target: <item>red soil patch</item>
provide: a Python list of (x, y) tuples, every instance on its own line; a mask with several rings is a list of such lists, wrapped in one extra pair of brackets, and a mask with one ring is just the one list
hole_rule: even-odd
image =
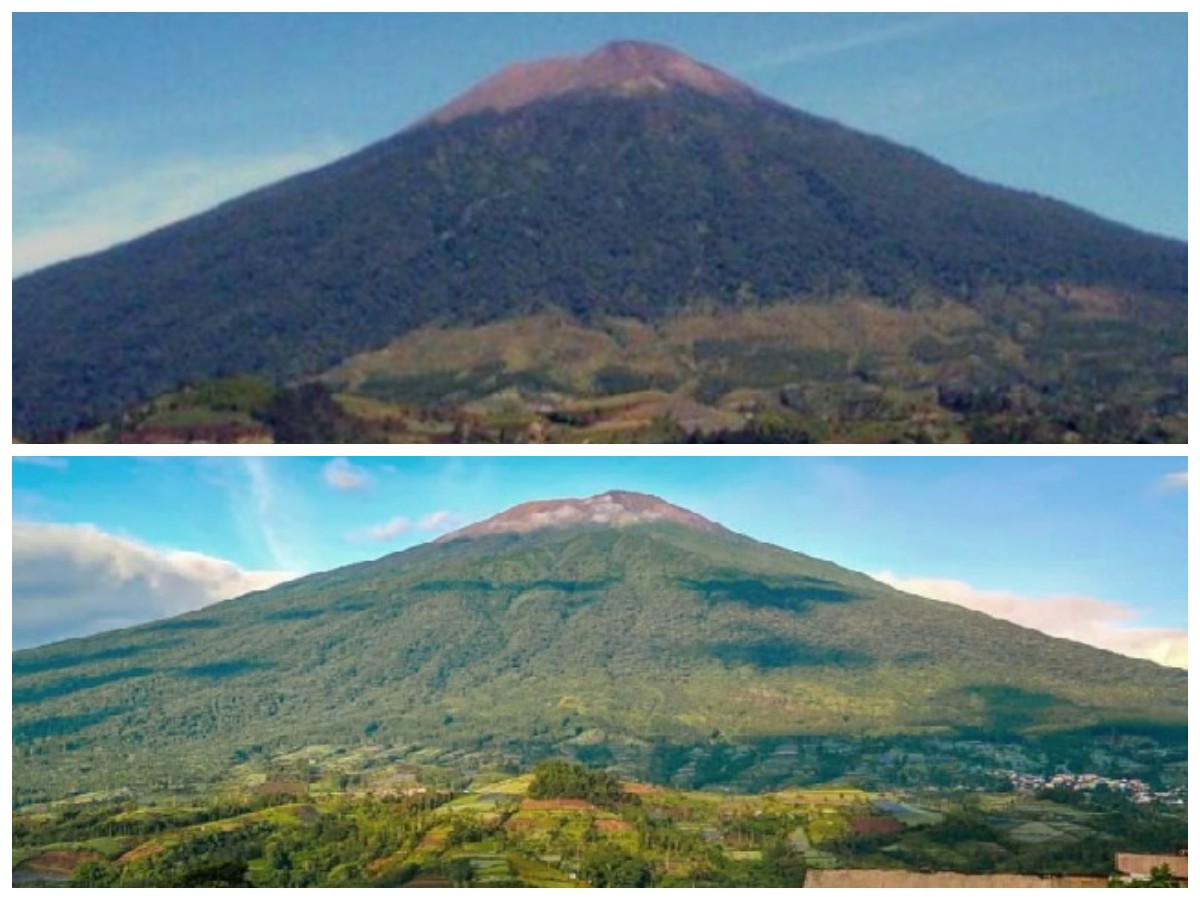
[(125, 863), (139, 860), (162, 852), (165, 848), (162, 844), (155, 841), (148, 841), (128, 851), (123, 854), (118, 858), (118, 862)]
[(145, 443), (149, 444), (166, 443), (172, 444), (185, 443), (252, 443), (261, 442), (270, 438), (270, 432), (261, 426), (242, 423), (220, 423), (173, 427), (151, 425), (118, 436), (115, 443)]
[(866, 817), (853, 819), (851, 823), (854, 832), (858, 835), (884, 835), (896, 833), (904, 830), (904, 825), (897, 820), (885, 817)]

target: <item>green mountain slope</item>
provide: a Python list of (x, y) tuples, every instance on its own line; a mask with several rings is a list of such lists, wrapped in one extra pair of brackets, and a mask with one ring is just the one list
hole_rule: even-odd
[[(975, 181), (918, 153), (789, 108), (735, 85), (671, 76), (683, 57), (659, 48), (632, 65), (616, 49), (594, 55), (605, 79), (563, 82), (570, 89), (516, 91), (527, 103), (460, 107), (323, 169), (283, 182), (107, 252), (34, 273), (13, 282), (14, 426), (19, 433), (42, 437), (85, 426), (185, 383), (237, 372), (285, 379), (311, 375), (426, 324), (475, 325), (554, 307), (587, 321), (605, 315), (659, 321), (696, 303), (732, 307), (852, 294), (902, 308), (962, 300), (988, 315), (991, 338), (1010, 336), (1037, 354), (1063, 348), (1030, 341), (1027, 331), (1060, 311), (1055, 291), (1101, 288), (1117, 297), (1104, 311), (1158, 354), (1140, 376), (1170, 379), (1169, 359), (1181, 352), (1168, 335), (1186, 332), (1187, 244), (1145, 235), (1051, 200)], [(1077, 388), (1132, 376), (1110, 364), (1069, 374), (1066, 388)], [(1084, 331), (1081, 349), (1104, 348), (1105, 335)], [(1032, 287), (1040, 298), (1031, 310), (1025, 297)]]
[(468, 534), (287, 584), (170, 620), (13, 654), (14, 784), (53, 792), (114, 787), (162, 776), (185, 779), (213, 775), (249, 748), (284, 749), (324, 742), (410, 744), (469, 749), (546, 746), (579, 739), (650, 744), (709, 740), (751, 741), (783, 735), (1016, 735), (1124, 722), (1185, 724), (1187, 674), (1050, 637), (953, 606), (899, 593), (853, 571), (723, 531), (640, 518), (630, 522)]

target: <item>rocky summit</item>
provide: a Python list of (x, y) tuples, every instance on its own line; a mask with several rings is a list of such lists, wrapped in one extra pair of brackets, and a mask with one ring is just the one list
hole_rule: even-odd
[(590, 525), (618, 527), (636, 524), (674, 523), (709, 532), (720, 532), (722, 528), (696, 514), (653, 496), (625, 491), (611, 491), (582, 500), (568, 499), (530, 502), (515, 507), (496, 516), (438, 538), (439, 543), (505, 533), (523, 534), (543, 529)]
[(684, 88), (708, 95), (743, 102), (769, 102), (749, 86), (665, 46), (635, 41), (616, 41), (583, 56), (544, 60), (514, 65), (491, 77), (430, 116), (429, 121), (442, 123), (484, 112), (506, 112), (535, 103), (559, 98), (572, 93), (607, 93), (622, 96)]

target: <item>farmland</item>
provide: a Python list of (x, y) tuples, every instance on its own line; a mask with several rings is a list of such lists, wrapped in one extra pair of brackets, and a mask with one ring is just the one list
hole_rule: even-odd
[(324, 756), (325, 766), (310, 766), (328, 748), (310, 748), (306, 753), (274, 759), (269, 766), (235, 766), (225, 783), (202, 796), (163, 795), (151, 800), (93, 798), (24, 809), (14, 816), (14, 883), (132, 886), (643, 886), (798, 886), (813, 868), (938, 869), (963, 872), (1109, 874), (1115, 849), (1173, 852), (1186, 842), (1186, 809), (1136, 805), (1116, 794), (1061, 796), (926, 789), (881, 793), (838, 784), (757, 794), (690, 790), (628, 781), (560, 759), (519, 774), (493, 769), (470, 776), (440, 767), (405, 764), (372, 765), (356, 772), (352, 756)]

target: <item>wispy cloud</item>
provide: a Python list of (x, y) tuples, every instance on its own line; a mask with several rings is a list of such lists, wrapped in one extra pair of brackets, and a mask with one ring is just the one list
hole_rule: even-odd
[(80, 151), (66, 142), (43, 136), (26, 134), (13, 136), (13, 203), (18, 207), (40, 200), (79, 182), (86, 174), (89, 168), (84, 156)]
[[(902, 141), (921, 144), (935, 137), (960, 136), (996, 122), (1019, 120), (1108, 98), (1130, 96), (1152, 76), (1167, 77), (1176, 58), (1132, 34), (1125, 52), (1114, 56), (1104, 42), (1089, 41), (1087, 28), (1067, 37), (1058, 29), (1020, 28), (1030, 17), (1025, 13), (954, 13), (898, 17), (873, 26), (846, 25), (840, 34), (816, 38), (753, 57), (737, 68), (747, 73), (820, 63), (844, 63), (837, 81), (821, 80), (819, 91), (798, 90), (797, 102), (852, 125)], [(915, 62), (904, 45), (928, 38), (938, 38), (938, 51)], [(941, 32), (957, 29), (952, 42)], [(858, 70), (859, 59), (869, 63)]]
[(414, 525), (407, 517), (397, 516), (385, 522), (352, 533), (351, 538), (357, 540), (365, 540), (381, 542), (386, 542), (394, 540), (412, 531)]
[(422, 517), (418, 523), (418, 529), (427, 532), (441, 532), (450, 530), (464, 524), (464, 518), (452, 512), (442, 510), (430, 513)]
[(66, 143), (43, 138), (14, 137), (14, 201), (13, 270), (18, 275), (58, 261), (102, 250), (207, 209), (253, 189), (326, 163), (345, 151), (339, 143), (327, 140), (311, 147), (273, 154), (174, 159), (151, 163), (138, 172), (102, 176), (98, 166), (90, 165), (84, 152)]
[(47, 524), (18, 521), (13, 522), (13, 646), (24, 647), (129, 626), (194, 610), (218, 601), (274, 586), (295, 576), (281, 571), (247, 571), (228, 561), (192, 552), (158, 549), (129, 538), (110, 534), (90, 525)]
[(925, 577), (902, 577), (889, 572), (881, 572), (872, 577), (899, 590), (954, 604), (1054, 636), (1076, 641), (1131, 657), (1146, 659), (1168, 666), (1186, 669), (1188, 664), (1187, 630), (1137, 626), (1138, 613), (1121, 603), (1083, 596), (1028, 597), (1009, 592), (982, 590), (960, 580)]
[(734, 67), (742, 71), (751, 72), (802, 64), (924, 37), (956, 25), (969, 18), (971, 14), (928, 14), (913, 18), (906, 18), (873, 28), (838, 36), (802, 42), (789, 47), (767, 52)]
[(348, 536), (351, 540), (358, 541), (389, 542), (414, 532), (421, 532), (426, 534), (443, 533), (460, 526), (464, 521), (462, 516), (449, 511), (439, 510), (421, 516), (415, 519), (404, 516), (396, 516), (384, 522), (351, 532)]
[(251, 508), (261, 536), (273, 558), (278, 561), (282, 552), (281, 542), (271, 525), (271, 505), (273, 493), (265, 459), (249, 457), (240, 461), (247, 476), (250, 490), (249, 496)]
[(1186, 491), (1188, 487), (1187, 477), (1188, 473), (1185, 469), (1184, 471), (1169, 473), (1160, 478), (1156, 486), (1159, 491), (1164, 492), (1172, 492), (1181, 490)]
[(345, 491), (357, 491), (364, 490), (372, 484), (373, 480), (369, 472), (365, 469), (352, 463), (347, 458), (338, 458), (331, 461), (323, 467), (322, 474), (326, 484), (335, 489)]
[(980, 59), (969, 56), (932, 74), (926, 71), (903, 72), (854, 99), (855, 120), (870, 124), (870, 131), (884, 132), (901, 140), (948, 131), (958, 132), (993, 122), (1023, 117), (1069, 107), (1128, 90), (1127, 81), (1102, 74), (1084, 78), (1063, 71), (1063, 63), (1053, 60), (1031, 61), (1010, 52), (1005, 58)]
[(283, 503), (281, 492), (277, 489), (270, 462), (265, 458), (247, 457), (240, 460), (249, 488), (249, 505), (242, 499), (243, 514), (249, 516), (252, 530), (256, 532), (270, 555), (273, 566), (291, 571), (310, 571), (312, 566), (302, 559), (303, 548), (296, 536), (296, 519), (282, 509)]
[(69, 462), (67, 458), (57, 457), (31, 456), (13, 456), (13, 460), (14, 464), (28, 465), (44, 468), (59, 470), (64, 470), (68, 468)]

